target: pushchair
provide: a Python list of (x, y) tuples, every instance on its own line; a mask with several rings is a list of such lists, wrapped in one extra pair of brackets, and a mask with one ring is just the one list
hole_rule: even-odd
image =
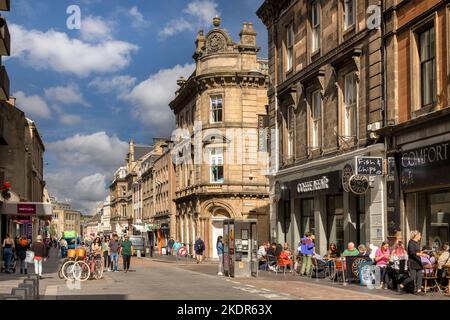
[[(11, 258), (10, 267), (8, 271), (10, 272), (8, 273), (15, 273), (16, 271), (17, 258), (15, 254), (13, 254)], [(2, 262), (1, 271), (2, 273), (7, 271), (6, 268), (6, 262), (4, 258), (4, 256)]]

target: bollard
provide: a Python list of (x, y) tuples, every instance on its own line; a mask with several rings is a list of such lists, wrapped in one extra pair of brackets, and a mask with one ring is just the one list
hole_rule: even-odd
[(23, 299), (21, 300), (28, 300), (27, 297), (27, 293), (26, 289), (18, 288), (14, 288), (16, 289), (12, 289), (11, 294), (11, 295), (15, 296), (19, 296)]
[(26, 291), (27, 296), (27, 300), (34, 300), (34, 289), (32, 284), (28, 284), (22, 283), (20, 284), (19, 285), (19, 289), (25, 289)]
[(28, 284), (32, 285), (33, 289), (33, 295), (34, 299), (38, 299), (39, 297), (39, 293), (37, 285), (37, 280), (33, 279), (25, 279), (24, 282), (24, 284)]
[(39, 282), (40, 284), (39, 276), (34, 274), (29, 274), (27, 278), (30, 279), (34, 280), (36, 283), (36, 290), (38, 294), (38, 300), (40, 297), (40, 293)]

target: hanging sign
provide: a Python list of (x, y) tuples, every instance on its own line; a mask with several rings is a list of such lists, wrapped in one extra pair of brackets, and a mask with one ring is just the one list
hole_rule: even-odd
[(351, 165), (349, 164), (348, 164), (343, 168), (342, 181), (342, 185), (345, 192), (350, 192), (349, 185), (349, 180), (354, 173), (353, 174), (353, 169)]
[(362, 195), (366, 193), (369, 188), (369, 180), (366, 176), (360, 175), (353, 175), (349, 180), (349, 187), (350, 191), (357, 195)]
[(360, 157), (356, 157), (356, 174), (358, 175), (381, 176), (383, 175), (383, 158), (381, 157), (368, 157), (362, 156)]

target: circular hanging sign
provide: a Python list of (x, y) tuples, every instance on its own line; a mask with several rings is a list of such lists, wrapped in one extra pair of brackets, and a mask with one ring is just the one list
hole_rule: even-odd
[(349, 180), (353, 175), (353, 169), (351, 165), (349, 164), (348, 164), (343, 168), (342, 181), (342, 185), (345, 192), (350, 192), (349, 185)]
[(180, 247), (178, 251), (178, 256), (182, 257), (186, 256), (187, 252), (187, 251), (186, 247)]
[(358, 175), (354, 175), (350, 177), (349, 182), (349, 187), (350, 191), (354, 193), (354, 194), (361, 195), (366, 193), (369, 188), (369, 181), (367, 177), (366, 176)]

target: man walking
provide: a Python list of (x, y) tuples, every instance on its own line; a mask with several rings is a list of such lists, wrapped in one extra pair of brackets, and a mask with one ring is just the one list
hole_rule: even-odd
[(132, 243), (129, 239), (129, 235), (126, 235), (121, 243), (120, 250), (122, 256), (125, 274), (129, 271), (130, 265), (131, 257), (133, 254), (134, 249), (133, 248)]
[(167, 255), (172, 255), (172, 253), (175, 241), (174, 241), (173, 237), (171, 237), (168, 242), (168, 246)]
[(109, 244), (110, 252), (110, 256), (111, 262), (113, 266), (113, 270), (114, 272), (118, 272), (118, 261), (120, 245), (119, 239), (117, 234), (113, 234), (113, 239), (111, 239)]
[(300, 276), (306, 275), (307, 276), (309, 275), (312, 269), (312, 257), (315, 253), (314, 248), (314, 241), (315, 237), (309, 232), (308, 231), (305, 235), (301, 240), (302, 265), (300, 273)]
[(196, 255), (197, 264), (201, 263), (203, 259), (203, 255), (205, 250), (205, 246), (204, 241), (200, 238), (202, 237), (198, 236), (194, 246), (194, 248)]

